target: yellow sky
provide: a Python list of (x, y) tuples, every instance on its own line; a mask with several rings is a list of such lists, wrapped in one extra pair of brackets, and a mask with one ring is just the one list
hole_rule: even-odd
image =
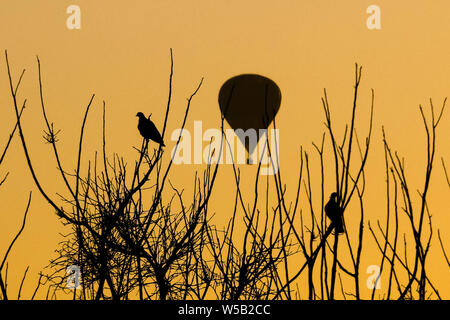
[[(39, 175), (49, 192), (54, 195), (61, 186), (50, 150), (42, 138), (43, 124), (38, 97), (36, 54), (41, 59), (48, 115), (61, 131), (59, 144), (65, 169), (75, 168), (77, 141), (84, 109), (92, 93), (97, 94), (87, 126), (86, 158), (91, 159), (101, 142), (101, 104), (104, 99), (107, 105), (109, 152), (121, 153), (132, 162), (133, 147), (140, 144), (135, 112), (152, 113), (152, 120), (162, 125), (167, 97), (170, 59), (169, 48), (174, 52), (174, 82), (173, 109), (176, 115), (184, 109), (186, 99), (204, 76), (204, 83), (193, 103), (187, 126), (191, 131), (194, 120), (203, 120), (203, 129), (218, 127), (220, 111), (217, 101), (220, 86), (230, 77), (244, 73), (258, 73), (275, 80), (282, 92), (281, 107), (277, 115), (277, 125), (280, 129), (280, 160), (286, 183), (295, 189), (297, 166), (300, 145), (312, 152), (312, 141), (319, 143), (324, 129), (321, 101), (323, 87), (327, 88), (336, 125), (343, 125), (350, 115), (355, 61), (363, 66), (359, 112), (361, 136), (367, 127), (371, 88), (375, 89), (375, 107), (373, 145), (368, 165), (367, 216), (372, 222), (385, 217), (384, 170), (381, 127), (385, 127), (391, 146), (405, 156), (408, 170), (414, 190), (422, 187), (425, 158), (425, 137), (418, 105), (428, 106), (430, 97), (438, 107), (449, 93), (450, 58), (450, 2), (444, 0), (424, 1), (350, 0), (346, 1), (200, 0), (105, 1), (1, 0), (0, 5), (0, 104), (1, 108), (0, 135), (3, 146), (14, 120), (3, 50), (7, 50), (17, 78), (22, 68), (27, 69), (19, 96), (28, 100), (23, 122), (32, 157)], [(11, 255), (9, 280), (13, 294), (27, 264), (32, 268), (23, 293), (25, 298), (33, 291), (37, 273), (52, 259), (62, 229), (52, 210), (39, 195), (31, 180), (19, 141), (15, 138), (0, 173), (11, 171), (7, 183), (0, 188), (0, 254), (20, 225), (29, 190), (34, 192), (28, 224)], [(449, 209), (446, 199), (449, 193), (440, 162), (442, 156), (450, 167), (449, 114), (447, 110), (438, 131), (438, 148), (429, 203), (435, 225), (439, 228), (449, 251), (450, 230)], [(438, 244), (435, 240), (428, 270), (444, 297), (450, 297), (449, 273)], [(191, 183), (194, 171), (203, 167), (193, 165), (174, 167), (175, 182), (181, 185)], [(381, 30), (368, 30), (366, 8), (374, 3), (381, 7)], [(74, 3), (81, 8), (81, 30), (68, 30), (66, 8)], [(216, 185), (218, 195), (229, 188), (231, 167), (224, 167)], [(226, 221), (228, 200), (217, 196), (211, 200), (224, 210), (216, 210), (218, 224)], [(372, 261), (373, 243), (367, 230), (367, 247), (362, 273), (368, 265), (378, 263), (378, 257)], [(180, 126), (181, 115), (171, 117), (168, 126), (168, 134)], [(251, 176), (256, 168), (242, 166), (243, 174)], [(171, 150), (174, 142), (166, 143)]]

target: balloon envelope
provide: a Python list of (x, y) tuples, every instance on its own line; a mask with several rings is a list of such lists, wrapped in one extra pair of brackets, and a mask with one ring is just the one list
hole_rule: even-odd
[[(281, 99), (281, 91), (275, 82), (268, 78), (257, 74), (243, 74), (231, 78), (224, 83), (219, 92), (219, 104), (221, 112), (229, 124), (234, 130), (241, 129), (246, 130), (254, 128), (259, 135), (259, 129), (266, 129), (274, 118), (280, 107)], [(250, 146), (247, 142), (245, 146), (250, 155), (252, 153), (255, 146)]]

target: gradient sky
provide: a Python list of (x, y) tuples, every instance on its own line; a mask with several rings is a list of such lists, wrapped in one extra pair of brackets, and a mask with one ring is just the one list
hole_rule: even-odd
[[(169, 49), (174, 51), (174, 76), (173, 115), (168, 124), (168, 133), (179, 127), (186, 99), (204, 76), (204, 84), (193, 102), (187, 125), (190, 131), (194, 120), (203, 120), (203, 128), (218, 128), (220, 111), (217, 102), (219, 88), (230, 77), (244, 73), (259, 73), (274, 80), (282, 90), (282, 101), (276, 123), (280, 130), (280, 160), (286, 184), (295, 189), (300, 146), (313, 153), (311, 142), (321, 143), (324, 117), (320, 99), (326, 87), (338, 132), (350, 117), (355, 62), (363, 66), (358, 129), (362, 137), (367, 128), (371, 87), (375, 90), (373, 146), (367, 168), (367, 218), (374, 223), (385, 218), (384, 185), (384, 165), (381, 128), (384, 126), (392, 148), (406, 158), (406, 167), (414, 190), (422, 188), (426, 161), (425, 135), (418, 105), (423, 105), (428, 113), (430, 97), (437, 108), (450, 93), (450, 22), (448, 18), (450, 2), (445, 0), (424, 1), (350, 0), (346, 1), (254, 0), (155, 0), (105, 1), (1, 0), (0, 5), (0, 45), (2, 52), (0, 63), (0, 135), (3, 146), (14, 122), (3, 50), (7, 49), (16, 80), (23, 67), (27, 70), (18, 96), (29, 100), (22, 120), (32, 159), (47, 191), (54, 196), (61, 186), (49, 147), (42, 139), (43, 122), (39, 104), (36, 55), (41, 59), (46, 103), (49, 117), (61, 131), (59, 144), (65, 169), (75, 168), (77, 142), (84, 109), (92, 93), (97, 94), (87, 126), (85, 159), (93, 159), (94, 152), (101, 144), (101, 106), (104, 99), (107, 106), (108, 152), (122, 154), (132, 163), (134, 155), (132, 147), (140, 144), (135, 112), (152, 113), (152, 120), (162, 125), (167, 97), (170, 60)], [(52, 210), (37, 192), (25, 163), (22, 149), (16, 136), (0, 173), (10, 172), (7, 182), (0, 188), (0, 257), (20, 225), (29, 190), (34, 192), (27, 226), (10, 257), (9, 279), (11, 295), (15, 295), (25, 267), (30, 264), (29, 276), (24, 286), (23, 298), (31, 296), (39, 271), (47, 265), (64, 230)], [(446, 248), (450, 251), (449, 191), (441, 164), (441, 156), (450, 168), (450, 118), (447, 110), (438, 130), (437, 151), (429, 203), (436, 231), (440, 228)], [(450, 274), (435, 236), (428, 271), (444, 297), (450, 298)], [(174, 182), (188, 189), (195, 170), (202, 170), (202, 165), (174, 167)], [(81, 30), (68, 30), (66, 8), (73, 3), (81, 7)], [(381, 30), (368, 30), (366, 8), (373, 3), (381, 7)], [(361, 272), (365, 273), (366, 267), (379, 262), (370, 234), (366, 232), (367, 245)], [(211, 201), (217, 205), (216, 222), (223, 225), (227, 219), (228, 198), (214, 196)], [(231, 167), (224, 167), (216, 185), (218, 195), (229, 188)], [(243, 174), (253, 178), (255, 167), (242, 166)], [(175, 142), (166, 142), (170, 151)]]

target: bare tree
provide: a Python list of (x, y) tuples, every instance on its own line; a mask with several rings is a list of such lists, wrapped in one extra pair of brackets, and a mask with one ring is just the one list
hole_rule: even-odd
[[(7, 248), (0, 265), (0, 298), (4, 300), (8, 300), (7, 287), (7, 260), (10, 253), (15, 243), (20, 236), (24, 229), (26, 222), (26, 220), (31, 202), (31, 192), (30, 192), (28, 201), (23, 217), (23, 221), (21, 226), (19, 230), (15, 236), (12, 240)], [(16, 131), (18, 126), (18, 122), (17, 121), (10, 133), (6, 143), (0, 156), (0, 167), (1, 167), (6, 156), (8, 150)], [(20, 76), (16, 87), (11, 89), (13, 94), (16, 95), (21, 81), (23, 77), (24, 71)], [(7, 172), (4, 177), (0, 178), (0, 187), (4, 184), (10, 174)], [(28, 266), (22, 279), (22, 282), (19, 290), (18, 297), (19, 299), (21, 293), (22, 285), (25, 279), (28, 270)], [(25, 100), (18, 114), (19, 120), (25, 107)], [(3, 270), (6, 265), (6, 272), (4, 276), (2, 274)]]
[[(318, 155), (320, 167), (321, 184), (318, 192), (314, 191), (311, 184), (310, 159), (308, 152), (301, 150), (301, 159), (297, 191), (295, 199), (288, 204), (284, 196), (286, 187), (282, 182), (280, 169), (275, 178), (276, 189), (283, 216), (289, 221), (294, 239), (299, 246), (305, 261), (294, 275), (287, 274), (285, 283), (281, 287), (275, 298), (281, 297), (284, 290), (291, 291), (290, 287), (300, 276), (304, 271), (308, 270), (307, 280), (308, 284), (308, 299), (334, 299), (338, 268), (354, 279), (355, 289), (348, 294), (360, 299), (359, 280), (359, 271), (361, 258), (363, 238), (364, 211), (363, 198), (365, 191), (365, 166), (367, 161), (371, 138), (374, 101), (374, 93), (373, 89), (370, 110), (369, 128), (363, 148), (359, 142), (355, 128), (356, 118), (358, 90), (361, 78), (361, 67), (355, 65), (355, 73), (354, 97), (351, 111), (350, 126), (346, 125), (341, 143), (338, 142), (332, 120), (329, 102), (326, 90), (322, 99), (322, 103), (326, 119), (325, 123), (326, 131), (319, 146), (313, 143), (314, 148)], [(335, 191), (338, 195), (339, 205), (344, 213), (352, 199), (356, 198), (360, 209), (360, 220), (356, 241), (351, 239), (352, 235), (347, 232), (344, 233), (346, 247), (350, 255), (352, 268), (346, 267), (339, 259), (338, 251), (339, 235), (335, 232), (332, 245), (327, 242), (335, 227), (332, 221), (327, 227), (324, 211), (325, 186), (329, 178), (324, 173), (332, 164), (334, 167)], [(314, 270), (316, 261), (322, 251), (320, 259), (319, 284), (315, 284)], [(320, 196), (320, 208), (315, 207), (312, 197), (316, 192)], [(304, 193), (306, 197), (306, 203), (301, 203), (300, 197), (302, 182), (304, 187)], [(293, 217), (298, 209), (301, 224), (297, 225)], [(325, 141), (328, 136), (330, 152), (326, 154)], [(309, 212), (309, 225), (305, 224), (304, 212)], [(332, 262), (330, 267), (327, 248), (331, 251)], [(358, 148), (359, 156), (354, 156), (355, 148)], [(306, 168), (306, 177), (302, 177), (303, 168)], [(325, 155), (330, 155), (331, 160), (326, 160)], [(320, 286), (320, 296), (315, 288)], [(346, 294), (341, 287), (344, 299)], [(353, 173), (350, 168), (356, 168)]]
[[(378, 230), (381, 234), (381, 240), (376, 235), (374, 230), (369, 226), (372, 234), (382, 254), (382, 263), (386, 260), (391, 266), (388, 291), (388, 299), (391, 293), (392, 278), (395, 279), (400, 299), (415, 299), (415, 292), (419, 293), (417, 299), (423, 300), (435, 295), (440, 299), (440, 294), (431, 281), (427, 273), (426, 262), (429, 255), (433, 236), (432, 216), (429, 210), (428, 198), (436, 150), (436, 130), (443, 115), (446, 103), (445, 99), (441, 109), (436, 115), (432, 100), (430, 100), (431, 119), (427, 119), (423, 110), (422, 106), (419, 107), (426, 134), (426, 152), (427, 158), (425, 168), (424, 188), (417, 191), (420, 200), (417, 204), (411, 191), (411, 184), (406, 174), (405, 159), (400, 157), (397, 152), (392, 151), (387, 141), (386, 136), (383, 129), (383, 139), (386, 157), (387, 198), (388, 204), (386, 227), (384, 231), (378, 222)], [(403, 248), (404, 256), (400, 257), (398, 240), (399, 226), (399, 216), (402, 212), (407, 219), (410, 234), (414, 240), (413, 261), (412, 266), (408, 261), (410, 254), (407, 245), (406, 234), (403, 234), (404, 244)], [(393, 202), (395, 218), (395, 231), (393, 240), (389, 233), (390, 215), (389, 199), (393, 196), (389, 193), (390, 177), (394, 183)], [(406, 275), (406, 285), (402, 285), (400, 275), (402, 270)], [(445, 256), (445, 251), (442, 245), (443, 252)], [(415, 285), (417, 290), (412, 290)]]
[[(69, 231), (57, 247), (57, 258), (51, 260), (46, 274), (41, 273), (33, 298), (41, 285), (48, 285), (47, 299), (56, 299), (58, 292), (71, 293), (74, 299), (162, 299), (299, 299), (306, 296), (310, 299), (362, 299), (360, 287), (360, 272), (366, 221), (366, 166), (372, 142), (374, 98), (372, 89), (367, 128), (362, 141), (358, 138), (357, 127), (361, 108), (358, 99), (362, 68), (356, 64), (352, 104), (347, 124), (340, 131), (336, 129), (326, 89), (321, 102), (325, 116), (325, 128), (321, 142), (312, 144), (312, 152), (300, 147), (297, 181), (293, 198), (288, 198), (283, 169), (267, 138), (263, 149), (270, 157), (274, 175), (260, 178), (261, 161), (254, 172), (253, 189), (247, 197), (241, 184), (251, 180), (242, 177), (239, 168), (233, 163), (234, 205), (230, 219), (224, 228), (213, 224), (210, 203), (219, 169), (223, 147), (229, 147), (224, 130), (224, 117), (220, 118), (222, 133), (219, 150), (210, 150), (210, 159), (219, 151), (218, 161), (211, 161), (201, 173), (194, 173), (192, 194), (186, 195), (184, 189), (174, 185), (171, 180), (172, 159), (167, 159), (161, 146), (151, 151), (144, 139), (136, 149), (135, 159), (131, 169), (122, 155), (107, 155), (106, 105), (103, 101), (102, 135), (103, 145), (92, 160), (83, 160), (85, 129), (89, 113), (94, 104), (95, 94), (88, 99), (79, 135), (76, 167), (71, 172), (64, 169), (59, 152), (58, 131), (46, 114), (41, 65), (37, 58), (41, 110), (46, 130), (44, 138), (50, 145), (64, 189), (53, 197), (47, 193), (33, 165), (20, 117), (27, 100), (20, 104), (17, 92), (24, 74), (14, 83), (8, 58), (5, 51), (12, 100), (17, 122), (0, 159), (0, 165), (17, 127), (29, 171), (37, 188)], [(433, 230), (428, 198), (436, 149), (436, 129), (442, 117), (445, 105), (436, 115), (431, 101), (431, 119), (420, 109), (427, 137), (427, 157), (424, 186), (419, 193), (419, 205), (413, 201), (403, 159), (391, 150), (383, 130), (386, 189), (386, 226), (377, 221), (378, 231), (369, 223), (369, 229), (381, 254), (380, 271), (389, 273), (386, 299), (424, 299), (441, 296), (428, 275), (426, 264), (430, 250)], [(337, 205), (345, 218), (356, 215), (355, 224), (340, 233), (335, 231), (336, 223), (328, 219), (324, 208), (327, 194), (337, 193)], [(173, 68), (173, 56), (170, 50), (171, 56), (168, 96), (162, 133), (163, 138), (171, 112)], [(179, 137), (175, 149), (179, 146), (192, 102), (202, 85), (203, 78), (187, 99)], [(67, 274), (67, 266), (78, 266), (81, 287), (68, 288), (66, 282), (74, 274)], [(23, 229), (31, 198), (31, 194), (21, 230), (11, 244), (0, 267), (0, 285), (2, 296), (6, 300), (6, 283), (1, 272), (11, 247)], [(403, 247), (400, 232), (404, 228), (402, 216), (406, 217), (409, 234), (414, 240), (414, 249), (407, 246), (407, 235), (403, 233)], [(448, 264), (445, 247), (438, 230), (441, 249)], [(87, 163), (87, 171), (81, 171), (82, 163)], [(308, 286), (299, 288), (301, 280)], [(375, 299), (375, 288), (371, 293), (371, 299)], [(316, 172), (321, 179), (315, 183)], [(447, 173), (443, 158), (443, 170)]]

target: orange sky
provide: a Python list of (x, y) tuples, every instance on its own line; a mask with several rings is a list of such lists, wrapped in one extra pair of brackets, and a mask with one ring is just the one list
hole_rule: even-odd
[[(414, 190), (422, 188), (425, 162), (425, 137), (418, 106), (422, 103), (427, 111), (430, 97), (438, 107), (449, 93), (450, 58), (450, 2), (443, 0), (425, 1), (349, 0), (344, 2), (334, 1), (203, 0), (181, 1), (154, 0), (106, 1), (2, 0), (0, 4), (0, 104), (2, 111), (0, 130), (3, 145), (14, 121), (3, 50), (7, 49), (16, 78), (24, 67), (26, 71), (19, 95), (28, 100), (23, 122), (32, 157), (39, 175), (50, 194), (54, 195), (61, 186), (50, 150), (41, 137), (44, 125), (38, 99), (36, 54), (41, 59), (48, 115), (61, 131), (59, 144), (65, 169), (75, 168), (77, 139), (85, 107), (92, 93), (97, 94), (87, 126), (85, 159), (91, 159), (101, 143), (101, 113), (102, 99), (107, 103), (108, 151), (120, 153), (132, 162), (134, 155), (132, 147), (140, 144), (135, 114), (139, 111), (149, 114), (158, 125), (163, 121), (167, 96), (170, 60), (169, 47), (174, 51), (174, 82), (173, 109), (175, 114), (184, 108), (186, 99), (204, 76), (204, 84), (193, 102), (187, 125), (190, 131), (195, 120), (202, 120), (204, 129), (218, 127), (220, 111), (217, 103), (218, 91), (225, 80), (239, 73), (259, 73), (274, 80), (282, 90), (282, 102), (277, 117), (277, 126), (280, 130), (280, 159), (287, 186), (295, 187), (300, 145), (313, 153), (311, 142), (321, 142), (324, 117), (320, 99), (326, 86), (336, 124), (342, 126), (350, 117), (355, 61), (363, 66), (358, 130), (363, 134), (367, 128), (371, 88), (375, 89), (375, 105), (373, 145), (367, 168), (367, 218), (374, 222), (385, 217), (384, 189), (384, 169), (381, 127), (385, 127), (391, 146), (404, 156)], [(54, 213), (37, 192), (25, 163), (22, 149), (16, 136), (0, 173), (10, 172), (7, 182), (0, 189), (0, 257), (20, 225), (29, 190), (34, 190), (28, 224), (10, 257), (10, 290), (14, 296), (26, 265), (31, 265), (23, 296), (28, 297), (34, 289), (36, 275), (53, 256), (62, 229)], [(450, 169), (450, 118), (447, 110), (438, 130), (437, 152), (429, 204), (436, 230), (440, 229), (446, 247), (450, 251), (450, 231), (449, 208), (445, 200), (449, 194), (440, 160), (442, 156)], [(450, 298), (450, 275), (437, 241), (434, 241), (428, 269), (442, 296)], [(194, 170), (202, 170), (200, 165), (174, 167), (175, 184), (191, 184)], [(368, 30), (366, 8), (373, 3), (381, 7), (381, 30)], [(76, 3), (81, 9), (81, 30), (68, 30), (66, 7)], [(229, 199), (216, 196), (212, 200), (220, 210), (216, 210), (217, 224), (226, 222)], [(368, 229), (362, 274), (368, 265), (378, 263)], [(216, 186), (218, 195), (229, 188), (231, 167), (223, 167)], [(181, 115), (172, 117), (168, 124), (168, 134), (180, 126)], [(242, 175), (253, 176), (255, 167), (242, 165)], [(171, 150), (174, 142), (166, 143)]]

